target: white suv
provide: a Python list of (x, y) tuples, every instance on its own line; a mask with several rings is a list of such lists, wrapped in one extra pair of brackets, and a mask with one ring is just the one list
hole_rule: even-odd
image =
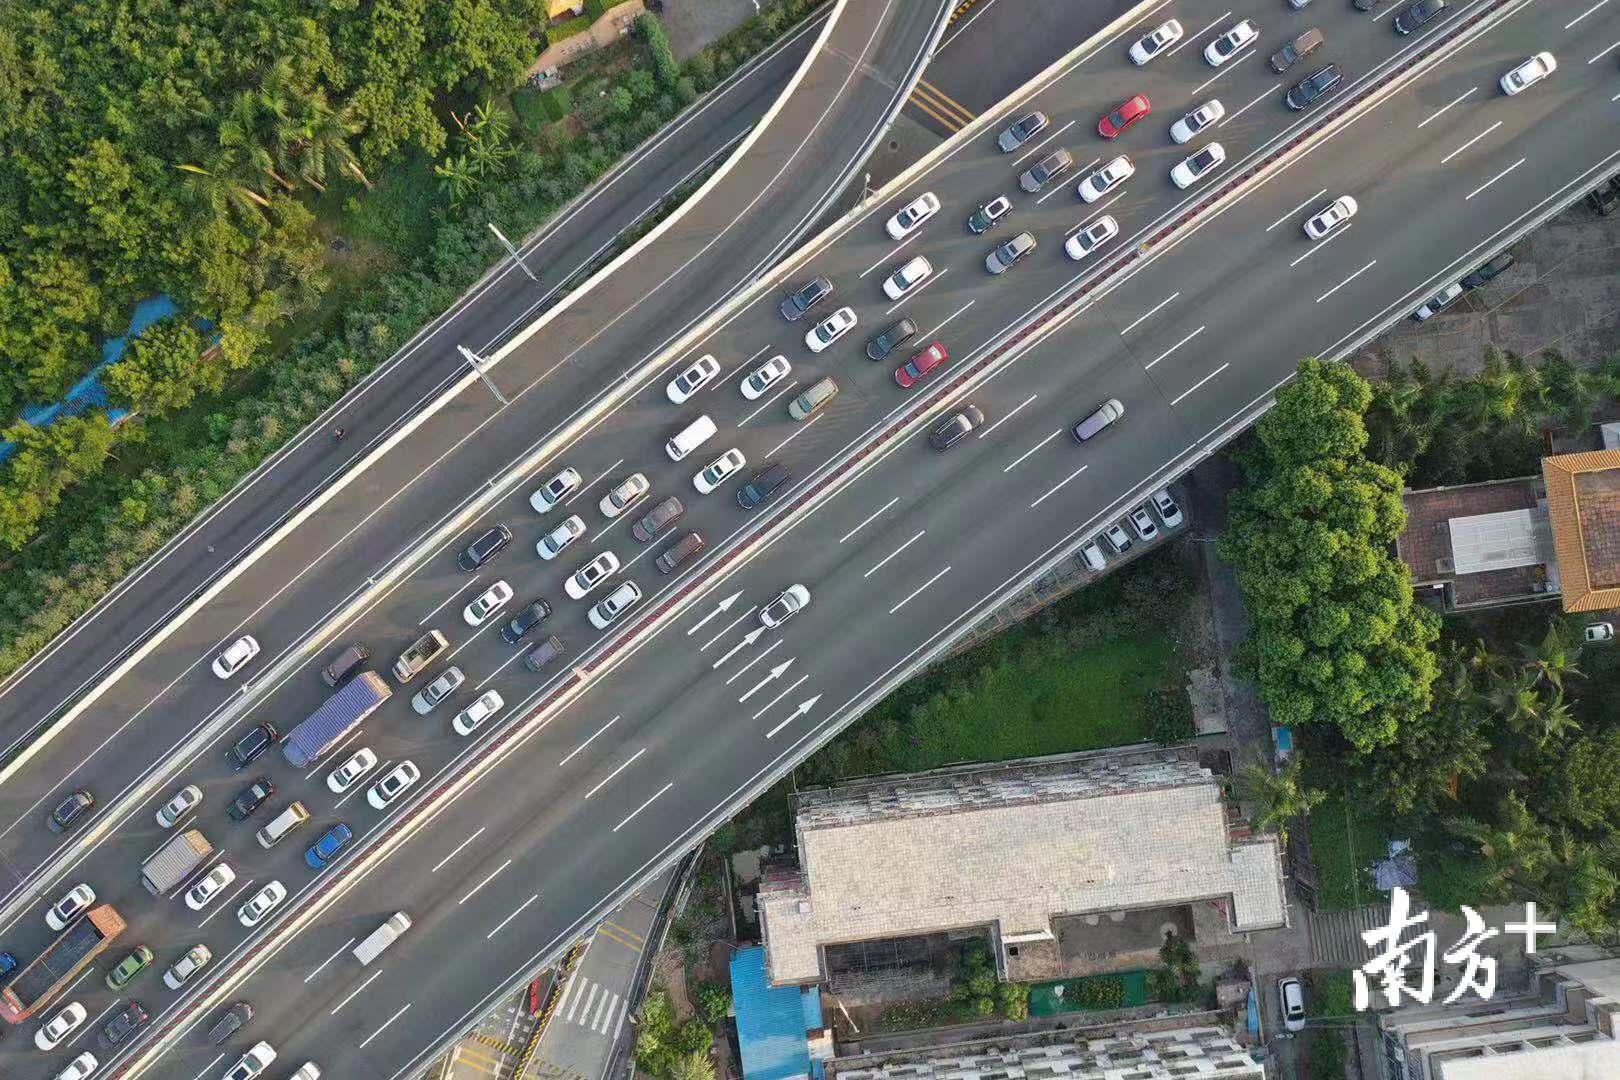
[(377, 782), (372, 785), (367, 794), (368, 803), (375, 809), (381, 810), (385, 809), (406, 790), (415, 784), (420, 778), (420, 771), (413, 762), (407, 760), (402, 762)]
[(605, 630), (629, 608), (641, 599), (642, 591), (634, 582), (624, 581), (613, 592), (593, 606), (589, 612), (589, 620), (599, 630)]

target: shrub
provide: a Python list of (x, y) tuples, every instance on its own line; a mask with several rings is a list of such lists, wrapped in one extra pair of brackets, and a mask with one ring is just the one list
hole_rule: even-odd
[(645, 13), (636, 18), (636, 29), (646, 44), (653, 62), (655, 75), (660, 84), (672, 89), (680, 77), (680, 72), (661, 22), (652, 13)]
[(1001, 1013), (1009, 1020), (1020, 1021), (1028, 1019), (1030, 989), (1027, 983), (1001, 983), (997, 989), (997, 1004)]
[(705, 981), (698, 985), (694, 996), (696, 1008), (704, 1021), (712, 1026), (721, 1023), (728, 1016), (732, 1003), (732, 995), (729, 989), (719, 983)]

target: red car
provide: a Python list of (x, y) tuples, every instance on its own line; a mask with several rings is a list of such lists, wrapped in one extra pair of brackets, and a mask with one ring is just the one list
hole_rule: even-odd
[(1151, 110), (1149, 99), (1144, 95), (1139, 94), (1123, 102), (1112, 112), (1099, 121), (1098, 132), (1102, 137), (1110, 139), (1115, 138), (1141, 119), (1149, 114)]
[(912, 356), (906, 363), (895, 370), (895, 380), (901, 388), (908, 389), (949, 359), (948, 353), (944, 345), (936, 340)]

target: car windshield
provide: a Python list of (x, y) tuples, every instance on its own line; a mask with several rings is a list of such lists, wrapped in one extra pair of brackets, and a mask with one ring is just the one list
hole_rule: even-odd
[(1195, 169), (1200, 170), (1207, 168), (1214, 162), (1214, 156), (1212, 152), (1207, 149), (1195, 154), (1192, 160), (1192, 164)]

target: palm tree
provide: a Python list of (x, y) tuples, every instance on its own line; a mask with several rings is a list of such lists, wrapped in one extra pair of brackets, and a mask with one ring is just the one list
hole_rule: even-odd
[(224, 217), (230, 209), (247, 218), (259, 218), (271, 202), (255, 188), (253, 172), (241, 153), (229, 146), (217, 146), (202, 155), (200, 161), (178, 163), (174, 167), (188, 174), (188, 188), (196, 200), (218, 217)]
[(1616, 900), (1620, 893), (1620, 878), (1614, 869), (1620, 862), (1620, 855), (1612, 838), (1593, 843), (1575, 838), (1566, 828), (1553, 839), (1542, 898), (1576, 928), (1600, 938), (1613, 938)]
[(667, 1080), (715, 1080), (715, 1069), (707, 1051), (695, 1050), (677, 1057), (670, 1067)]
[(1304, 788), (1302, 778), (1302, 758), (1295, 756), (1283, 769), (1275, 773), (1258, 761), (1250, 761), (1238, 773), (1237, 779), (1240, 796), (1256, 806), (1252, 819), (1257, 829), (1276, 833), (1281, 844), (1286, 847), (1289, 821), (1306, 817), (1326, 798), (1326, 792)]
[(1544, 826), (1533, 817), (1519, 795), (1510, 792), (1499, 804), (1500, 823), (1492, 825), (1470, 818), (1459, 818), (1447, 823), (1450, 829), (1477, 848), (1488, 867), (1487, 881), (1496, 896), (1507, 896), (1510, 886), (1518, 886), (1521, 890), (1532, 888), (1542, 879), (1551, 856), (1551, 845)]
[(1581, 649), (1575, 641), (1567, 622), (1560, 617), (1551, 620), (1545, 635), (1539, 645), (1523, 647), (1524, 657), (1537, 679), (1543, 679), (1561, 694), (1563, 688), (1563, 680), (1567, 677), (1580, 677), (1584, 674), (1577, 668)]

